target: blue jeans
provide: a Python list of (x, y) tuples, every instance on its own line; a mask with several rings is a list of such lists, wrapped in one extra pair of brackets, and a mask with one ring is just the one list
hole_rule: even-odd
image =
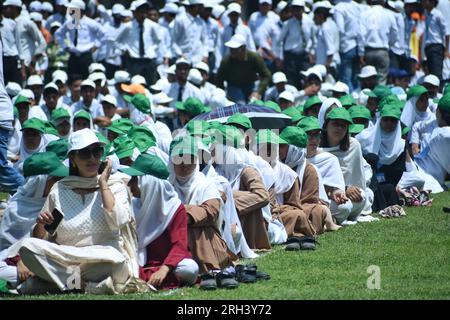
[(9, 131), (2, 128), (0, 128), (0, 190), (5, 191), (13, 195), (17, 190), (19, 186), (23, 185), (24, 181), (23, 176), (19, 174), (17, 170), (8, 164), (7, 159), (7, 151), (9, 135)]
[(343, 82), (348, 85), (351, 93), (358, 86), (356, 77), (359, 67), (359, 62), (357, 50), (357, 47), (356, 47), (344, 53), (340, 52), (341, 62), (339, 68), (339, 80)]
[(249, 98), (249, 97), (252, 93), (254, 89), (254, 84), (247, 86), (240, 86), (240, 87), (229, 85), (227, 87), (227, 95), (230, 100), (236, 103), (239, 103), (244, 104), (248, 102)]

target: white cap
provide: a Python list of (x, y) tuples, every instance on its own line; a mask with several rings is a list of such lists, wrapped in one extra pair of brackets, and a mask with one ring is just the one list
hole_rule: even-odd
[(275, 72), (272, 77), (272, 81), (275, 85), (276, 84), (284, 82), (288, 82), (286, 75), (282, 72)]
[(103, 64), (99, 63), (91, 63), (88, 68), (88, 72), (91, 73), (98, 72), (98, 71), (102, 72), (106, 72), (106, 69)]
[(56, 0), (55, 4), (61, 6), (67, 6), (69, 2), (68, 0)]
[(313, 7), (313, 11), (314, 11), (319, 8), (324, 8), (329, 10), (332, 9), (333, 6), (332, 5), (329, 1), (319, 1), (315, 3), (314, 2), (312, 9)]
[(86, 7), (84, 1), (80, 0), (72, 0), (67, 6), (67, 7), (72, 8), (77, 8), (84, 11)]
[(215, 5), (211, 2), (213, 1), (207, 0), (203, 0), (202, 3), (204, 8), (211, 8), (211, 10), (214, 6)]
[(295, 100), (295, 99), (292, 93), (288, 91), (284, 90), (286, 91), (283, 91), (283, 92), (279, 94), (278, 98), (279, 99), (277, 100), (282, 99), (292, 102), (296, 101)]
[(132, 2), (130, 7), (131, 11), (135, 11), (138, 8), (144, 5), (148, 5), (148, 4), (147, 0), (137, 0)]
[(131, 11), (129, 10), (124, 10), (121, 12), (121, 16), (123, 17), (127, 17), (132, 18), (132, 16), (133, 16)]
[(348, 85), (340, 81), (339, 81), (335, 83), (335, 84), (331, 90), (332, 91), (348, 94), (349, 94), (349, 89)]
[(8, 82), (8, 83), (5, 88), (8, 94), (8, 95), (13, 97), (18, 95), (22, 89), (20, 85), (20, 84), (13, 82)]
[(196, 64), (195, 64), (194, 68), (198, 69), (199, 70), (204, 71), (209, 74), (210, 70), (208, 65), (205, 63), (201, 61)]
[(388, 3), (389, 6), (397, 10), (397, 11), (401, 11), (404, 7), (404, 3), (401, 1), (393, 1), (389, 0)]
[(186, 59), (182, 57), (178, 59), (177, 59), (175, 63), (175, 65), (184, 64), (192, 65), (191, 64), (187, 59)]
[(43, 18), (42, 14), (38, 12), (31, 12), (29, 15), (31, 19), (32, 20), (38, 22), (42, 22)]
[(169, 97), (165, 92), (160, 92), (160, 93), (153, 95), (152, 102), (156, 105), (161, 104), (165, 104), (169, 103), (173, 101), (173, 98)]
[(19, 93), (19, 95), (23, 96), (29, 99), (30, 100), (34, 100), (35, 98), (33, 91), (32, 91), (29, 89), (22, 89)]
[(171, 85), (167, 79), (168, 78), (162, 78), (158, 80), (157, 81), (154, 85), (150, 86), (151, 89), (155, 91), (161, 91)]
[(91, 87), (95, 89), (96, 87), (95, 83), (91, 80), (89, 79), (85, 79), (87, 80), (83, 80), (81, 83), (81, 87), (87, 86)]
[(20, 0), (6, 0), (3, 2), (3, 6), (11, 6), (22, 7), (22, 1)]
[(145, 78), (141, 75), (136, 75), (131, 78), (131, 83), (134, 84), (140, 84), (146, 86), (147, 84), (147, 82)]
[(38, 75), (31, 75), (27, 80), (27, 86), (39, 85), (43, 85), (44, 84), (42, 78)]
[(318, 68), (311, 67), (305, 71), (301, 71), (301, 75), (302, 74), (306, 77), (308, 77), (313, 74), (317, 76), (322, 83), (323, 79), (322, 74)]
[(42, 10), (42, 3), (39, 1), (32, 1), (29, 5), (29, 11), (32, 12), (38, 12)]
[(112, 14), (115, 15), (120, 15), (123, 10), (124, 12), (125, 8), (121, 3), (117, 3), (113, 5), (112, 10)]
[(219, 19), (222, 14), (226, 11), (226, 8), (222, 5), (217, 5), (213, 7), (212, 15), (217, 19)]
[(52, 4), (48, 2), (44, 2), (43, 4), (42, 2), (42, 11), (48, 12), (51, 13), (54, 11), (53, 5)]
[(374, 76), (377, 76), (378, 74), (375, 67), (370, 65), (365, 65), (361, 70), (360, 74), (357, 75), (357, 77), (362, 78), (366, 78)]
[(280, 1), (277, 6), (276, 8), (276, 12), (279, 13), (281, 13), (287, 6), (288, 8), (288, 3), (285, 1)]
[(200, 85), (203, 80), (203, 78), (199, 70), (193, 68), (191, 69), (190, 69), (187, 80), (192, 83), (196, 85)]
[(294, 6), (305, 7), (305, 1), (303, 0), (292, 0), (291, 4), (289, 5)]
[(176, 66), (177, 65), (173, 64), (167, 69), (167, 74), (170, 75), (175, 75), (176, 73)]
[(116, 71), (114, 75), (115, 84), (118, 84), (128, 82), (130, 81), (130, 76), (128, 72), (127, 71), (119, 70), (120, 71)]
[(95, 72), (91, 74), (90, 74), (88, 79), (94, 82), (101, 80), (101, 86), (104, 86), (106, 83), (106, 75), (102, 72)]
[(185, 4), (189, 6), (190, 5), (199, 5), (203, 4), (203, 0), (188, 0), (184, 1)]
[(62, 70), (55, 70), (52, 74), (52, 81), (55, 82), (59, 80), (60, 81), (64, 83), (66, 83), (68, 79), (68, 76), (66, 72)]
[(236, 48), (240, 48), (242, 46), (246, 45), (246, 39), (240, 34), (235, 34), (229, 41), (225, 43), (225, 46), (236, 49)]
[(57, 91), (58, 92), (59, 92), (59, 88), (58, 87), (55, 83), (51, 82), (47, 84), (44, 88), (44, 92), (48, 89), (53, 89)]
[(50, 24), (50, 28), (54, 28), (55, 27), (59, 28), (61, 27), (61, 23), (59, 21), (55, 21)]
[(105, 95), (101, 100), (101, 102), (106, 102), (111, 104), (115, 106), (117, 106), (117, 99), (113, 96), (109, 94), (107, 95)]
[(259, 4), (262, 5), (260, 4), (266, 3), (272, 5), (272, 0), (259, 0)]
[(159, 11), (162, 13), (166, 13), (177, 14), (179, 9), (177, 5), (174, 3), (166, 3), (164, 7)]
[(237, 12), (235, 13), (241, 14), (242, 11), (241, 6), (240, 4), (234, 2), (230, 4), (229, 4), (227, 8), (227, 13), (229, 14), (233, 12)]
[(98, 143), (103, 144), (105, 143), (100, 142), (94, 131), (88, 128), (86, 128), (72, 133), (69, 138), (69, 145), (68, 154), (72, 151), (79, 150), (83, 149), (93, 144)]
[(412, 4), (417, 3), (420, 1), (416, 0), (404, 0), (404, 3), (407, 4)]
[(424, 78), (423, 83), (431, 84), (431, 85), (439, 87), (440, 83), (440, 81), (438, 77), (432, 74), (429, 74)]

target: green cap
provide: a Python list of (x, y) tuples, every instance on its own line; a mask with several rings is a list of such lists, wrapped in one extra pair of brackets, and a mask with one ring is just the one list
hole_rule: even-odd
[(438, 106), (439, 109), (446, 112), (450, 112), (450, 93), (448, 93), (442, 97), (439, 101)]
[(194, 97), (189, 97), (187, 100), (182, 103), (178, 104), (176, 104), (176, 108), (179, 110), (184, 111), (194, 117), (198, 115), (208, 111), (208, 110), (202, 102), (198, 99)]
[(20, 95), (16, 98), (16, 99), (14, 103), (14, 106), (18, 106), (17, 105), (25, 102), (29, 104), (31, 104), (30, 100), (28, 100), (30, 99), (24, 96)]
[(191, 120), (187, 123), (186, 128), (190, 135), (204, 135), (209, 128), (210, 126), (208, 122), (204, 120)]
[(151, 147), (156, 145), (156, 139), (154, 135), (151, 130), (146, 127), (140, 126), (135, 126), (128, 132), (128, 136), (132, 139), (135, 145), (141, 153), (142, 153), (146, 151)]
[(280, 144), (280, 143), (284, 144), (288, 144), (287, 142), (282, 139), (275, 133), (272, 130), (268, 129), (262, 129), (257, 132), (257, 134), (256, 139), (258, 144), (264, 143), (269, 144)]
[(24, 177), (34, 176), (39, 175), (46, 174), (52, 176), (60, 177), (64, 177), (69, 175), (69, 168), (64, 165), (60, 160), (55, 153), (51, 152), (39, 152), (32, 155), (25, 160), (23, 165)]
[(209, 124), (209, 129), (216, 129), (223, 126), (223, 124), (218, 121), (210, 121), (208, 122)]
[(291, 117), (292, 122), (295, 123), (299, 121), (303, 118), (302, 114), (298, 111), (297, 107), (290, 107), (286, 109), (281, 112)]
[(327, 118), (327, 119), (334, 120), (342, 120), (346, 121), (350, 124), (353, 124), (353, 122), (348, 111), (344, 108), (334, 108), (328, 113)]
[(130, 120), (125, 118), (121, 118), (121, 119), (114, 120), (108, 128), (107, 126), (107, 129), (121, 135), (127, 134), (134, 126), (133, 122)]
[(355, 100), (351, 94), (347, 94), (340, 97), (339, 100), (341, 102), (342, 106), (347, 108), (347, 109), (352, 106), (356, 105), (356, 101)]
[(34, 129), (42, 133), (46, 133), (46, 126), (44, 121), (40, 119), (36, 118), (31, 118), (27, 120), (22, 124), (22, 127), (21, 131), (23, 131), (25, 129)]
[(302, 128), (294, 126), (287, 126), (281, 133), (279, 137), (280, 139), (280, 144), (283, 144), (284, 141), (287, 144), (293, 145), (299, 148), (304, 148), (306, 147), (308, 138), (306, 133)]
[(420, 85), (415, 85), (411, 87), (410, 87), (408, 91), (407, 92), (407, 100), (408, 100), (412, 97), (418, 97), (423, 94), (428, 92), (428, 91), (424, 86)]
[(46, 121), (44, 121), (45, 133), (47, 134), (51, 134), (57, 136), (59, 136), (59, 134), (54, 124), (50, 122)]
[(243, 148), (244, 146), (244, 137), (241, 132), (240, 130), (235, 127), (226, 125), (222, 125), (222, 126), (216, 129), (213, 136), (217, 139), (219, 139), (217, 141), (222, 143), (222, 144), (231, 146), (235, 148)]
[(252, 124), (249, 118), (243, 114), (241, 113), (235, 113), (227, 119), (226, 123), (227, 125), (234, 124), (240, 125), (246, 129), (250, 129), (252, 128)]
[(121, 159), (129, 157), (131, 157), (133, 154), (134, 149), (136, 146), (132, 139), (125, 135), (122, 135), (114, 140), (113, 143), (114, 149), (115, 147), (115, 152), (118, 158)]
[(151, 103), (149, 99), (143, 94), (139, 94), (139, 93), (132, 96), (129, 102), (137, 109), (142, 112), (146, 114), (150, 114), (151, 112)]
[(367, 96), (370, 98), (378, 98), (377, 96), (372, 90), (368, 89), (363, 89), (362, 92)]
[(374, 88), (373, 92), (376, 96), (377, 98), (381, 99), (392, 94), (391, 90), (387, 86), (383, 85), (378, 85)]
[(386, 105), (381, 109), (380, 114), (381, 118), (386, 117), (390, 117), (398, 119), (400, 119), (401, 115), (401, 109), (396, 104), (392, 104), (390, 105)]
[(198, 156), (198, 141), (194, 137), (188, 136), (184, 136), (186, 137), (180, 137), (172, 141), (171, 145), (170, 146), (170, 157), (174, 157), (178, 156), (189, 155)]
[(353, 106), (348, 110), (352, 119), (357, 118), (362, 118), (370, 120), (372, 118), (370, 110), (366, 107), (361, 105), (355, 105), (357, 106)]
[(51, 120), (54, 121), (55, 121), (62, 118), (69, 118), (71, 117), (69, 113), (66, 109), (62, 108), (57, 108), (53, 110), (51, 114)]
[(322, 104), (322, 102), (318, 96), (313, 96), (309, 98), (308, 98), (303, 106), (303, 111), (305, 111), (312, 107), (313, 106), (317, 104)]
[(264, 103), (265, 106), (278, 112), (281, 112), (281, 109), (277, 103), (269, 100)]
[(411, 130), (410, 127), (406, 126), (402, 129), (402, 136), (407, 135), (410, 131)]
[(361, 124), (354, 124), (350, 125), (349, 129), (349, 133), (353, 135), (359, 134), (361, 132), (365, 129), (365, 126)]
[(81, 118), (88, 119), (86, 120), (91, 120), (92, 118), (89, 112), (88, 112), (84, 110), (81, 110), (77, 112), (74, 115), (74, 119)]
[(400, 100), (396, 95), (392, 94), (381, 99), (378, 105), (379, 109), (380, 109), (384, 108), (382, 107), (389, 104), (396, 104), (401, 101)]
[(55, 153), (59, 159), (59, 160), (64, 161), (67, 157), (68, 150), (69, 146), (68, 140), (64, 138), (60, 138), (62, 139), (51, 141), (46, 147), (46, 151)]
[(101, 133), (99, 132), (97, 132), (95, 133), (100, 142), (101, 142), (106, 145), (110, 143), (108, 139)]
[(131, 167), (127, 168), (122, 168), (118, 170), (122, 172), (131, 176), (151, 175), (160, 179), (166, 180), (169, 176), (169, 172), (166, 165), (160, 158), (155, 155), (151, 154), (140, 154), (136, 159)]
[(322, 130), (322, 128), (320, 126), (319, 120), (315, 117), (311, 116), (307, 116), (309, 117), (306, 117), (299, 122), (297, 126), (301, 128), (306, 132), (308, 132), (318, 130)]

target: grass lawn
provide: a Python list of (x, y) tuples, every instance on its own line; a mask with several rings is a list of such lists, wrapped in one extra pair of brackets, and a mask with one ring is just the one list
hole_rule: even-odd
[[(282, 246), (277, 247), (269, 253), (255, 260), (259, 270), (267, 272), (272, 276), (271, 280), (242, 286), (235, 290), (228, 291), (221, 289), (211, 292), (205, 292), (195, 288), (180, 289), (175, 291), (136, 295), (117, 296), (65, 295), (32, 297), (34, 299), (197, 299), (205, 300), (218, 299), (230, 300), (235, 299), (450, 299), (450, 214), (443, 213), (442, 205), (450, 205), (450, 192), (436, 195), (432, 208), (408, 208), (406, 217), (394, 219), (382, 219), (378, 222), (362, 223), (320, 236), (317, 250), (312, 252), (285, 252)], [(381, 273), (381, 286), (379, 290), (366, 288), (370, 274), (366, 271), (370, 265), (379, 266)], [(14, 299), (30, 299), (31, 297), (15, 297)]]

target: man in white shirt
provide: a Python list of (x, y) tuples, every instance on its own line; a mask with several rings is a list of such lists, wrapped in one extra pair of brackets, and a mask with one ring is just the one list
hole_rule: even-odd
[(207, 63), (208, 55), (207, 47), (204, 45), (207, 41), (207, 35), (206, 26), (203, 20), (198, 15), (202, 2), (201, 0), (187, 0), (186, 11), (185, 13), (179, 13), (175, 19), (175, 22), (172, 35), (174, 53), (179, 57), (184, 57), (194, 64), (202, 61)]
[(287, 83), (288, 82), (287, 78), (285, 74), (281, 72), (277, 72), (273, 74), (272, 79), (273, 86), (267, 89), (264, 96), (264, 100), (267, 101), (274, 101), (274, 102), (278, 101), (278, 97), (282, 92), (287, 91), (293, 94), (295, 98), (298, 94), (298, 90), (293, 86)]
[(18, 44), (20, 43), (15, 21), (0, 14), (0, 39), (3, 45), (3, 64), (4, 79), (5, 83), (13, 82), (18, 83), (22, 83), (23, 80), (25, 80), (22, 76), (22, 65), (25, 72), (25, 67), (19, 56), (19, 49)]
[[(220, 28), (219, 24), (216, 20), (211, 17), (212, 13), (213, 6), (211, 0), (204, 0), (204, 5), (200, 11), (200, 16), (204, 21), (206, 26), (207, 34), (207, 41), (206, 45), (208, 50), (208, 65), (211, 70), (215, 70), (221, 60), (217, 61), (217, 50), (219, 50), (220, 36)], [(212, 76), (212, 73), (209, 75)]]
[(134, 17), (133, 21), (127, 23), (119, 33), (116, 40), (125, 52), (126, 57), (126, 68), (132, 77), (137, 74), (144, 76), (148, 84), (154, 84), (157, 79), (157, 74), (156, 70), (158, 53), (162, 45), (162, 37), (159, 31), (159, 26), (154, 22), (147, 18), (148, 3), (144, 0), (139, 0), (134, 3), (132, 10)]
[(67, 7), (67, 6), (69, 2), (68, 0), (57, 0), (53, 3), (55, 3), (54, 10), (54, 14), (53, 14), (46, 20), (45, 25), (46, 29), (50, 30), (52, 22), (58, 22), (62, 24), (60, 25), (64, 24)]
[(69, 113), (70, 115), (72, 109), (68, 106), (64, 104), (58, 104), (59, 97), (60, 97), (59, 93), (59, 89), (57, 85), (54, 83), (50, 83), (46, 85), (44, 89), (43, 94), (44, 103), (40, 105), (41, 108), (45, 114), (47, 119), (45, 120), (50, 121), (51, 119), (51, 115), (53, 111), (57, 108), (62, 108), (66, 109)]
[(385, 0), (368, 0), (369, 7), (361, 13), (358, 37), (358, 48), (361, 65), (371, 65), (375, 67), (380, 76), (380, 84), (386, 84), (389, 67), (389, 48), (393, 46), (398, 41), (397, 26), (394, 15), (388, 10), (383, 7)]
[(81, 0), (73, 0), (69, 5), (69, 10), (75, 10), (72, 12), (79, 12), (79, 18), (75, 13), (62, 25), (55, 34), (55, 36), (61, 48), (70, 53), (70, 57), (68, 61), (68, 74), (79, 74), (85, 79), (89, 76), (88, 67), (93, 61), (92, 54), (101, 46), (105, 39), (105, 34), (103, 28), (99, 23), (85, 15), (86, 4)]
[(275, 63), (276, 55), (273, 49), (272, 44), (276, 42), (280, 34), (280, 30), (278, 23), (280, 20), (279, 16), (271, 10), (272, 6), (272, 0), (259, 0), (259, 11), (252, 14), (249, 20), (249, 26), (253, 34), (257, 49), (271, 72), (275, 72)]
[(293, 0), (291, 3), (291, 9), (292, 17), (284, 23), (276, 45), (277, 61), (276, 61), (278, 68), (284, 69), (288, 81), (298, 89), (302, 89), (302, 84), (299, 76), (299, 72), (307, 69), (312, 61), (312, 59), (309, 54), (312, 46), (313, 28), (313, 21), (306, 15), (304, 15), (304, 10), (305, 4), (304, 0)]
[(72, 115), (81, 110), (85, 110), (90, 114), (93, 119), (97, 117), (104, 116), (103, 109), (100, 103), (95, 98), (95, 83), (90, 80), (84, 80), (81, 84), (81, 95), (82, 99), (76, 103), (71, 106)]

